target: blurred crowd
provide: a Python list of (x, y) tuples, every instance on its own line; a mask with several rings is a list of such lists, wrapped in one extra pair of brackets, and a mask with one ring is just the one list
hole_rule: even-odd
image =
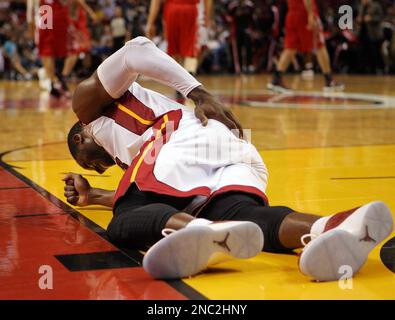
[[(200, 61), (199, 73), (250, 73), (271, 72), (282, 47), (284, 23), (287, 6), (287, 0), (215, 0), (214, 5), (214, 13), (208, 28), (208, 35)], [(327, 47), (330, 54), (334, 72), (342, 73), (388, 74), (395, 73), (395, 0), (357, 0), (353, 1), (339, 0), (316, 0), (324, 28)], [(86, 0), (87, 4), (93, 9), (96, 19), (89, 19), (88, 24), (92, 40), (92, 49), (87, 53), (81, 53), (72, 77), (82, 78), (93, 71), (102, 61), (129, 39), (144, 34), (147, 20), (149, 1), (143, 0)], [(0, 1), (0, 78), (17, 79), (30, 79), (35, 77), (41, 64), (32, 34), (27, 27), (26, 18), (26, 0)], [(344, 4), (352, 5), (353, 11), (353, 30), (341, 30), (338, 26), (339, 15), (338, 8)], [(164, 51), (166, 46), (160, 32), (162, 23), (158, 21), (158, 35), (154, 40)], [(292, 65), (295, 72), (303, 70), (304, 56), (300, 56)]]

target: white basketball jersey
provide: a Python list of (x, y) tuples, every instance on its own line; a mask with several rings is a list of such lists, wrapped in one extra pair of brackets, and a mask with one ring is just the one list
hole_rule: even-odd
[(129, 89), (112, 107), (106, 114), (88, 125), (89, 130), (96, 142), (108, 152), (121, 167), (125, 163), (128, 167), (118, 189), (116, 199), (123, 195), (131, 183), (136, 183), (140, 190), (166, 194), (180, 197), (196, 195), (199, 200), (193, 205), (198, 206), (214, 195), (228, 191), (242, 191), (255, 194), (267, 201), (265, 194), (268, 174), (266, 167), (255, 147), (250, 143), (237, 137), (223, 124), (215, 120), (210, 120), (205, 128), (194, 115), (192, 110), (160, 94), (142, 87), (135, 82)]

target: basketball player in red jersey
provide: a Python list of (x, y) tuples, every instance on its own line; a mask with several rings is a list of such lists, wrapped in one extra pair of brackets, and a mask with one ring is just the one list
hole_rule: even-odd
[(304, 53), (308, 53), (315, 50), (318, 62), (325, 78), (325, 82), (324, 91), (344, 90), (344, 85), (333, 80), (330, 63), (330, 59), (326, 47), (322, 27), (315, 0), (288, 0), (288, 10), (286, 18), (285, 33), (285, 48), (280, 57), (272, 82), (268, 84), (268, 89), (282, 93), (289, 91), (284, 84), (282, 76), (287, 69), (290, 63), (293, 59), (297, 51)]
[(90, 34), (87, 25), (88, 22), (87, 13), (94, 22), (97, 18), (93, 10), (86, 4), (85, 0), (69, 0), (69, 18), (68, 41), (68, 55), (65, 61), (62, 73), (62, 84), (64, 90), (68, 91), (66, 83), (64, 79), (68, 77), (72, 71), (78, 59), (78, 54), (89, 52), (92, 46)]
[[(167, 53), (183, 66), (186, 70), (192, 74), (196, 74), (198, 63), (198, 56), (200, 51), (199, 44), (199, 13), (198, 9), (200, 0), (165, 0), (163, 11), (164, 34), (167, 41)], [(161, 7), (162, 0), (152, 0), (151, 2), (146, 30), (147, 37), (152, 39), (155, 35), (155, 22)], [(208, 18), (210, 15), (212, 4), (212, 0), (205, 0), (204, 5), (205, 24), (208, 25)], [(177, 99), (183, 98), (178, 93)]]
[[(64, 59), (67, 55), (67, 32), (69, 21), (67, 0), (27, 0), (27, 20), (29, 24), (29, 28), (33, 31), (37, 27), (38, 31), (38, 43), (39, 53), (48, 78), (51, 80), (51, 96), (60, 97), (61, 93), (61, 86), (56, 76), (55, 59), (59, 58)], [(51, 16), (49, 11), (52, 11), (52, 26), (48, 20)], [(36, 24), (36, 17), (37, 19), (37, 26)]]

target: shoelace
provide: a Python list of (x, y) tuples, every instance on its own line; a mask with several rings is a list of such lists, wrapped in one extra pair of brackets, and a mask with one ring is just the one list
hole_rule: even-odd
[(176, 231), (176, 230), (169, 228), (164, 228), (161, 233), (163, 233), (161, 234), (165, 237), (167, 237)]
[(318, 235), (314, 234), (306, 234), (302, 236), (301, 239), (301, 244), (302, 242), (303, 246), (306, 246), (307, 244), (305, 241), (306, 238), (310, 238), (310, 242), (315, 239)]

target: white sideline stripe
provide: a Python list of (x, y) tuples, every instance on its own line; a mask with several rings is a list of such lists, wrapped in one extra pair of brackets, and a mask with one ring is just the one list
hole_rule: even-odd
[[(274, 94), (273, 92), (266, 90), (249, 90), (247, 89), (242, 91), (242, 96), (245, 96), (249, 94), (259, 95), (259, 94), (270, 95), (274, 96), (267, 101), (249, 101), (241, 99), (241, 104), (253, 107), (272, 108), (304, 109), (323, 109), (346, 110), (350, 110), (389, 109), (395, 108), (395, 97), (384, 95), (358, 93), (336, 92), (304, 91), (295, 91), (291, 94)], [(294, 96), (307, 96), (314, 97), (337, 98), (342, 98), (363, 100), (367, 102), (371, 102), (372, 103), (367, 105), (355, 104), (340, 104), (336, 105), (330, 104), (314, 104), (292, 103), (283, 103), (279, 102), (282, 98), (286, 97), (288, 98)], [(229, 90), (213, 90), (213, 94), (233, 97)]]

